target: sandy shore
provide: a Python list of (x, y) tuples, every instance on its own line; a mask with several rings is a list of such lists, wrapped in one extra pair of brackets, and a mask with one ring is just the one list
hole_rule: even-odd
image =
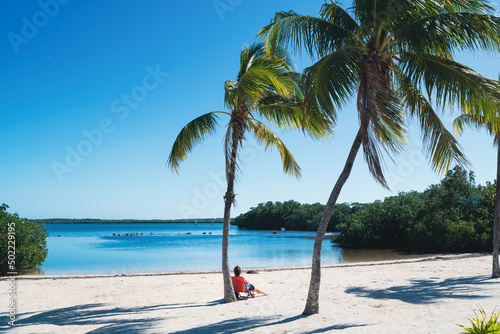
[(257, 274), (245, 274), (245, 278), (270, 295), (228, 304), (222, 303), (222, 276), (218, 273), (78, 278), (47, 277), (42, 279), (15, 279), (17, 310), (16, 328), (8, 326), (9, 280), (0, 280), (0, 297), (1, 313), (0, 332), (13, 333), (252, 333), (442, 333), (458, 333), (462, 330), (455, 324), (467, 324), (467, 317), (473, 316), (473, 310), (480, 306), (490, 313), (496, 308), (500, 310), (500, 279), (491, 280), (491, 256), (441, 257), (428, 261), (407, 261), (392, 263), (363, 264), (334, 266), (323, 269), (320, 314), (306, 317), (302, 316), (310, 275), (307, 269), (261, 271)]

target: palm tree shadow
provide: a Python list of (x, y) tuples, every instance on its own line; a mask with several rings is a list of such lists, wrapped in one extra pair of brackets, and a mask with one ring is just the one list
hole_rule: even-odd
[[(170, 334), (207, 333), (227, 333), (231, 334), (249, 330), (262, 329), (269, 326), (284, 324), (293, 322), (308, 317), (303, 315), (300, 315), (282, 319), (276, 316), (272, 317), (243, 317), (226, 320), (216, 323), (191, 329), (189, 329), (173, 332)], [(322, 333), (334, 330), (340, 330), (355, 327), (367, 326), (366, 325), (352, 324), (340, 324), (318, 329), (307, 333)]]
[[(138, 307), (123, 308), (123, 307), (106, 308), (107, 304), (101, 303), (85, 304), (51, 310), (43, 312), (30, 312), (17, 315), (16, 327), (26, 327), (40, 325), (70, 326), (81, 325), (102, 325), (102, 326), (88, 333), (141, 333), (151, 328), (157, 322), (167, 318), (143, 316), (149, 312), (163, 310), (182, 308), (193, 308), (217, 305), (223, 302), (223, 300), (218, 300), (209, 303), (201, 304), (187, 303), (189, 304), (169, 304)], [(11, 327), (1, 324), (0, 331), (2, 332)], [(141, 314), (141, 318), (137, 320), (137, 316), (130, 316)]]
[(395, 299), (414, 304), (430, 304), (435, 303), (439, 300), (444, 299), (479, 299), (488, 298), (488, 296), (478, 294), (479, 291), (483, 291), (484, 284), (498, 284), (499, 282), (492, 279), (488, 276), (479, 276), (475, 277), (452, 278), (441, 281), (437, 281), (429, 279), (415, 280), (411, 280), (411, 285), (401, 286), (394, 286), (384, 290), (370, 289), (363, 287), (348, 288), (344, 292), (358, 295), (360, 297), (365, 297), (375, 299)]

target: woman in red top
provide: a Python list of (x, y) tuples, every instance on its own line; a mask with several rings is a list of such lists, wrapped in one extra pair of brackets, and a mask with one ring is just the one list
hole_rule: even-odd
[[(250, 291), (254, 291), (257, 293), (264, 295), (266, 295), (266, 293), (260, 290), (255, 288), (253, 284), (250, 284), (245, 278), (244, 280), (245, 284), (245, 288), (247, 292)], [(238, 266), (237, 265), (234, 269), (235, 278), (236, 277), (240, 277), (241, 272), (241, 268)]]

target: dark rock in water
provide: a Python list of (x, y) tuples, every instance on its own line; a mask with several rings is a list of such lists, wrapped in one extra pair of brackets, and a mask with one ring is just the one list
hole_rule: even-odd
[(191, 235), (192, 233), (191, 232), (187, 232), (186, 234)]
[(115, 232), (114, 234), (113, 232), (113, 236), (116, 236)]
[(273, 234), (278, 234), (278, 232), (273, 232)]
[(63, 235), (58, 235), (58, 237), (61, 237)]
[(210, 235), (212, 235), (212, 232), (207, 233)]
[(258, 274), (260, 273), (256, 270), (249, 270), (248, 269), (247, 274)]
[(206, 235), (206, 232), (201, 233), (204, 235)]

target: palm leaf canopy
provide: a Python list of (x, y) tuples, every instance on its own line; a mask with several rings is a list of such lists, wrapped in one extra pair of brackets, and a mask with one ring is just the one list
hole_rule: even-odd
[(494, 8), (485, 0), (353, 0), (353, 7), (346, 9), (331, 0), (321, 7), (318, 17), (300, 15), (292, 11), (277, 13), (271, 23), (260, 31), (267, 51), (273, 53), (278, 47), (298, 51), (305, 50), (315, 62), (305, 69), (302, 82), (304, 86), (304, 108), (311, 119), (327, 118), (334, 126), (338, 110), (345, 106), (352, 96), (356, 95), (364, 155), (372, 174), (378, 182), (387, 187), (380, 152), (399, 153), (407, 142), (406, 128), (408, 119), (416, 119), (422, 130), (424, 148), (430, 159), (434, 169), (440, 172), (446, 171), (452, 162), (468, 165), (460, 145), (439, 119), (438, 112), (446, 107), (457, 108), (463, 111), (489, 119), (496, 116), (494, 105), (498, 104), (498, 82), (484, 78), (470, 68), (455, 61), (452, 55), (465, 50), (499, 52), (500, 32), (500, 19), (494, 15)]
[(499, 145), (500, 137), (500, 105), (493, 105), (494, 110), (490, 113), (497, 116), (492, 117), (485, 117), (484, 115), (480, 115), (468, 112), (463, 113), (455, 119), (453, 124), (455, 130), (458, 134), (462, 134), (465, 128), (485, 128), (490, 135), (494, 136), (495, 144)]
[(453, 124), (455, 130), (458, 134), (462, 134), (465, 128), (486, 128), (490, 135), (494, 136), (496, 141), (500, 136), (500, 117), (498, 117), (494, 120), (487, 120), (484, 116), (479, 115), (464, 113), (459, 116), (455, 119)]
[(263, 118), (279, 128), (290, 129), (300, 129), (314, 137), (321, 138), (329, 135), (330, 123), (320, 118), (314, 121), (304, 118), (302, 113), (303, 99), (299, 75), (294, 72), (290, 62), (282, 48), (277, 48), (272, 55), (266, 54), (263, 43), (256, 43), (241, 49), (240, 68), (236, 80), (229, 80), (225, 82), (224, 87), (225, 91), (224, 102), (228, 112), (212, 112), (199, 117), (192, 121), (183, 128), (177, 137), (172, 147), (167, 163), (177, 173), (179, 165), (196, 144), (204, 140), (207, 136), (215, 131), (219, 113), (229, 115), (229, 120), (224, 138), (224, 143), (226, 162), (226, 176), (238, 169), (237, 158), (237, 150), (245, 138), (245, 133), (249, 131), (254, 133), (258, 141), (265, 144), (266, 148), (274, 148), (278, 150), (282, 159), (284, 172), (296, 177), (300, 176), (300, 169), (297, 163), (286, 147), (276, 134), (256, 118)]

